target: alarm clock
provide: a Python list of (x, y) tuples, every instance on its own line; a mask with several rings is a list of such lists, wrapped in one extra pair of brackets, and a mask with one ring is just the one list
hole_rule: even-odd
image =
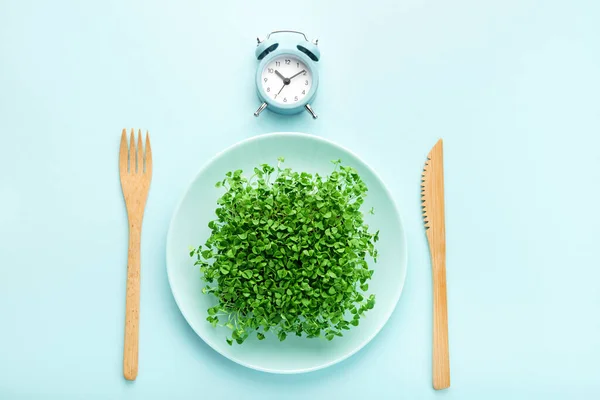
[(254, 114), (257, 118), (266, 108), (274, 112), (287, 115), (299, 113), (306, 109), (315, 120), (317, 116), (310, 104), (315, 98), (319, 81), (316, 65), (320, 57), (317, 40), (310, 42), (304, 33), (298, 31), (284, 30), (278, 30), (268, 34), (265, 40), (257, 39), (258, 44), (255, 53), (259, 63), (256, 75), (256, 83), (258, 96), (262, 103)]

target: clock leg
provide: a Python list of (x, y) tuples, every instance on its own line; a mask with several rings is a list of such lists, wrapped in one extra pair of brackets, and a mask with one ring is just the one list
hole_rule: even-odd
[(310, 105), (311, 104), (306, 104), (305, 107), (308, 112), (312, 115), (313, 119), (317, 119), (318, 117), (316, 113), (314, 111)]
[(254, 116), (257, 117), (258, 117), (263, 110), (267, 107), (267, 103), (265, 102), (263, 103), (262, 103), (260, 107), (254, 112)]

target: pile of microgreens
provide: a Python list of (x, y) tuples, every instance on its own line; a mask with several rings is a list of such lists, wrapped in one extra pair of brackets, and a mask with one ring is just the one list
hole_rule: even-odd
[(357, 324), (366, 311), (374, 308), (375, 298), (373, 294), (365, 298), (363, 294), (368, 290), (368, 281), (373, 274), (366, 261), (367, 254), (376, 262), (378, 252), (374, 247), (379, 232), (370, 233), (360, 210), (366, 196), (367, 188), (355, 169), (341, 164), (341, 160), (333, 161), (334, 171), (328, 176), (293, 171), (289, 168), (281, 168), (282, 158), (278, 158), (277, 168), (263, 163), (248, 180), (240, 169), (229, 173), (215, 186), (224, 188), (225, 192), (217, 202), (216, 219), (208, 224), (212, 232), (205, 244), (191, 250), (190, 256), (196, 256), (203, 278), (208, 284), (201, 292), (213, 295), (218, 299), (218, 304), (208, 309), (208, 321), (214, 326), (225, 326), (232, 331), (231, 338), (226, 339), (230, 345), (235, 341), (241, 345), (253, 331), (263, 341), (266, 332), (273, 331), (282, 342), (289, 333), (311, 338), (323, 336), (329, 341)]

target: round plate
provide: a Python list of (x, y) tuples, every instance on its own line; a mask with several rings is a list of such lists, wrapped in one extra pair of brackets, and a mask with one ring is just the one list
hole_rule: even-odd
[[(406, 274), (407, 253), (404, 229), (398, 211), (390, 193), (375, 172), (351, 152), (332, 142), (315, 136), (298, 133), (274, 133), (254, 137), (239, 143), (219, 154), (203, 167), (191, 184), (177, 208), (171, 222), (167, 239), (167, 272), (173, 295), (183, 315), (195, 332), (211, 347), (226, 357), (242, 365), (258, 370), (274, 373), (299, 373), (312, 371), (330, 366), (347, 358), (362, 348), (380, 331), (391, 315), (401, 294)], [(295, 170), (313, 173), (328, 174), (334, 169), (331, 160), (341, 159), (343, 164), (354, 167), (367, 185), (368, 194), (362, 210), (376, 209), (374, 216), (366, 213), (365, 220), (373, 231), (380, 230), (380, 239), (376, 244), (379, 254), (377, 263), (370, 262), (370, 266), (375, 272), (369, 284), (369, 293), (375, 293), (376, 301), (374, 309), (368, 311), (360, 321), (360, 325), (344, 332), (344, 336), (328, 341), (323, 338), (309, 339), (292, 335), (282, 342), (272, 335), (259, 342), (253, 334), (241, 345), (228, 346), (225, 339), (230, 331), (226, 328), (214, 328), (206, 321), (207, 309), (216, 303), (216, 298), (200, 293), (205, 284), (200, 278), (200, 273), (189, 253), (189, 247), (203, 244), (210, 234), (207, 223), (215, 218), (216, 202), (224, 190), (215, 188), (215, 183), (223, 178), (228, 171), (243, 169), (246, 174), (256, 166), (265, 162), (275, 166), (278, 157), (285, 157), (284, 166)]]

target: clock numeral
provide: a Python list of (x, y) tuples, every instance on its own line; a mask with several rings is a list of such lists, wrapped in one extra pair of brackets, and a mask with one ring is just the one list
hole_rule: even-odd
[(281, 65), (279, 61), (276, 61), (275, 64), (276, 66), (280, 66)]
[(298, 61), (297, 64), (297, 68), (300, 68), (300, 65)]
[(304, 91), (303, 89), (302, 94), (304, 94), (305, 96), (306, 92), (305, 89)]
[(298, 101), (298, 96), (295, 96), (294, 99), (294, 101)]
[(270, 87), (269, 87), (265, 90), (268, 92), (270, 92)]
[(276, 99), (278, 95), (279, 94), (275, 94), (274, 97), (274, 99)]
[(283, 102), (287, 102), (287, 98), (285, 98), (284, 97)]
[(274, 72), (273, 68), (268, 68), (268, 73), (273, 73)]
[(287, 59), (285, 61), (286, 66), (287, 64), (288, 66), (291, 62), (291, 60)]
[(308, 85), (309, 83), (309, 81), (307, 80), (305, 80), (305, 85)]
[(265, 77), (264, 80), (264, 82), (267, 82), (268, 80), (269, 79)]

